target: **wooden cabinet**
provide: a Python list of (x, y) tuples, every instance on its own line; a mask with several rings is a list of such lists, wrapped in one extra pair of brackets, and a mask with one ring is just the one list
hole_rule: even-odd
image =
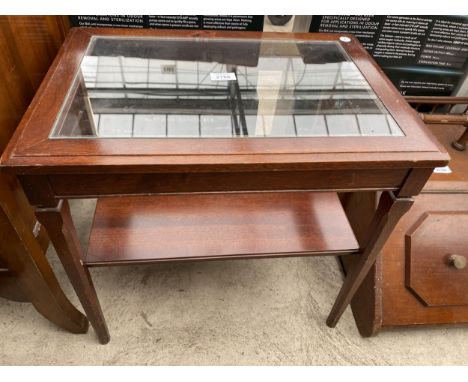
[[(0, 171), (0, 296), (17, 301), (30, 301), (41, 314), (56, 324), (72, 332), (81, 333), (87, 331), (88, 323), (85, 317), (73, 307), (62, 291), (45, 257), (48, 241), (46, 233), (37, 223), (33, 211), (15, 177)], [(57, 16), (0, 16), (0, 23), (0, 125), (0, 153), (3, 151), (15, 130), (61, 45), (68, 29), (65, 18)]]
[(2, 152), (20, 121), (61, 45), (68, 29), (66, 18), (57, 16), (0, 16), (0, 81), (1, 85), (0, 90), (0, 152)]
[[(408, 213), (401, 219), (382, 251), (381, 256), (352, 302), (352, 308), (360, 333), (365, 336), (375, 335), (381, 330), (401, 326), (468, 323), (468, 267), (464, 259), (468, 259), (468, 152), (454, 150), (450, 144), (464, 132), (463, 126), (449, 125), (433, 125), (429, 128), (451, 155), (450, 171), (434, 173)], [(369, 193), (348, 201), (347, 210), (350, 219), (359, 232), (365, 228), (369, 218), (359, 213), (363, 205), (375, 205), (375, 194)], [(345, 268), (351, 268), (352, 259), (344, 259)]]
[(424, 305), (429, 307), (446, 306), (468, 305), (468, 269), (465, 264), (468, 256), (468, 237), (466, 229), (468, 225), (468, 199), (462, 197), (457, 209), (461, 207), (465, 211), (444, 211), (436, 205), (447, 206), (447, 195), (423, 195), (421, 202), (428, 211), (424, 212), (414, 225), (409, 229), (405, 236), (405, 249), (406, 269), (405, 284)]

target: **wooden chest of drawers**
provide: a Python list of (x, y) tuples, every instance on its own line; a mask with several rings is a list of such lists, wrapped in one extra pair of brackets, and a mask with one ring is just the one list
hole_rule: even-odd
[[(450, 172), (434, 173), (422, 192), (417, 198), (411, 210), (402, 218), (383, 249), (382, 255), (365, 281), (352, 303), (352, 310), (361, 335), (368, 336), (377, 334), (380, 330), (400, 326), (468, 323), (468, 151), (455, 151), (450, 144), (464, 131), (462, 126), (434, 125), (429, 128), (450, 153), (451, 159), (449, 166)], [(360, 213), (365, 205), (375, 205), (376, 193), (364, 193), (349, 199), (345, 194), (343, 199), (349, 217), (360, 241), (365, 242), (366, 238), (362, 234), (365, 230), (370, 218)], [(351, 268), (353, 259), (343, 257), (342, 262), (346, 271)]]

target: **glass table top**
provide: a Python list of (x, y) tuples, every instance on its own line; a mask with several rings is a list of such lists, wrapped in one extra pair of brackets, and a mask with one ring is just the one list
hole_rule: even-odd
[(243, 138), (367, 136), (403, 136), (404, 134), (345, 51), (338, 42), (297, 40), (176, 38), (94, 37), (91, 41), (49, 138), (97, 139), (102, 138)]

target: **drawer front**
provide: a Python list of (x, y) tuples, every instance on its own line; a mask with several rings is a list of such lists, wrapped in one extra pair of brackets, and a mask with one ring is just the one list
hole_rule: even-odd
[(405, 236), (406, 277), (405, 282), (407, 287), (425, 306), (451, 306), (468, 305), (468, 212), (426, 212), (414, 225)]

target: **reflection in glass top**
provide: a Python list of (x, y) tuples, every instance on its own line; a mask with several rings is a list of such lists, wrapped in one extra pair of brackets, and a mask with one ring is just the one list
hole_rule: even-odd
[(149, 38), (99, 38), (93, 39), (51, 134), (52, 138), (210, 138), (358, 136), (400, 136), (404, 135), (357, 68), (337, 42), (278, 40), (252, 40)]

